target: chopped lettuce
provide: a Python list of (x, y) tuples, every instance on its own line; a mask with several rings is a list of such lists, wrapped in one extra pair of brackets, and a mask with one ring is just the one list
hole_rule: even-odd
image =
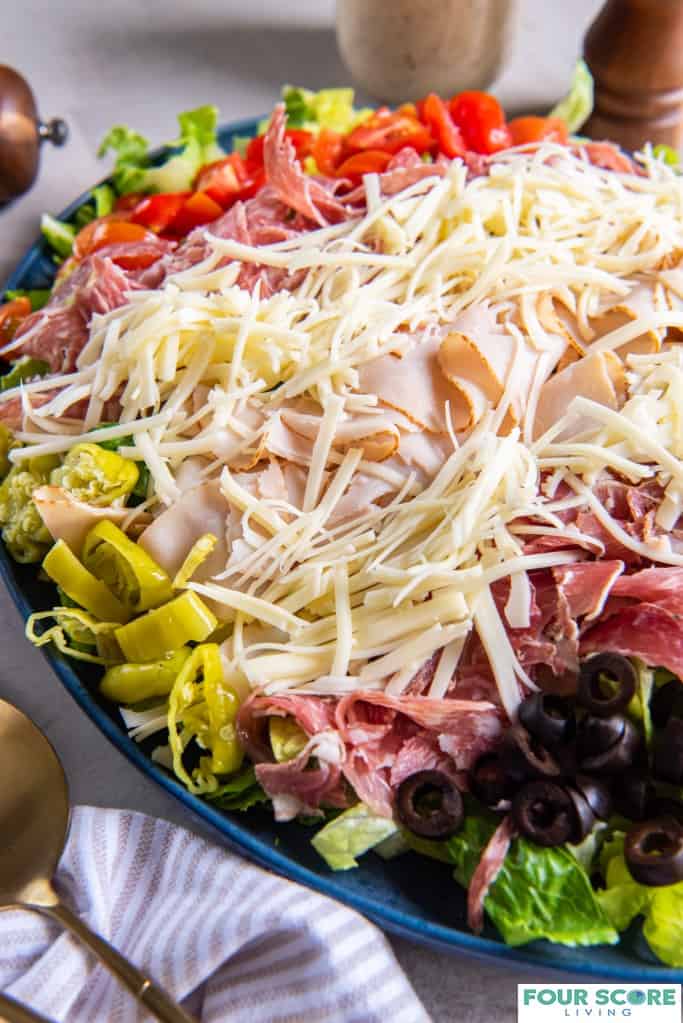
[(654, 671), (639, 659), (634, 658), (633, 663), (636, 671), (637, 681), (636, 691), (627, 709), (630, 716), (642, 726), (647, 749), (650, 750), (653, 742), (653, 726), (650, 709), (650, 702), (654, 688)]
[(261, 803), (268, 802), (269, 798), (257, 780), (253, 766), (249, 766), (240, 771), (223, 784), (215, 791), (207, 794), (207, 798), (214, 802), (223, 810), (246, 810), (255, 805)]
[(673, 967), (683, 967), (683, 882), (661, 887), (650, 887), (641, 885), (632, 878), (625, 861), (623, 853), (624, 834), (616, 834), (604, 851), (603, 860), (605, 867), (606, 888), (597, 893), (598, 900), (616, 930), (624, 930), (639, 914), (644, 916), (643, 934), (653, 952), (664, 963)]
[(30, 356), (24, 356), (12, 364), (12, 368), (6, 373), (0, 377), (0, 393), (18, 386), (21, 382), (44, 376), (50, 372), (50, 366), (47, 362), (36, 359)]
[(285, 104), (288, 126), (315, 132), (325, 129), (347, 134), (359, 123), (367, 118), (373, 112), (370, 108), (354, 109), (354, 91), (350, 88), (338, 88), (324, 89), (317, 92), (293, 86), (285, 86), (281, 92)]
[(111, 149), (116, 155), (113, 179), (116, 190), (121, 194), (137, 191), (174, 192), (189, 189), (200, 168), (205, 164), (221, 158), (224, 154), (217, 142), (217, 107), (205, 105), (178, 115), (180, 134), (170, 145), (178, 150), (158, 167), (150, 167), (147, 138), (123, 125), (117, 125), (104, 137), (97, 154), (103, 156)]
[(658, 159), (662, 161), (669, 166), (677, 169), (680, 165), (680, 155), (678, 151), (672, 147), (663, 143), (653, 146), (653, 155)]
[(54, 253), (60, 260), (65, 259), (70, 255), (76, 233), (75, 227), (68, 223), (57, 219), (48, 214), (43, 214), (41, 220), (41, 233)]
[(325, 825), (312, 839), (312, 844), (316, 850), (333, 870), (346, 870), (358, 866), (356, 858), (396, 833), (398, 829), (392, 820), (375, 814), (365, 803), (358, 803)]
[(584, 60), (580, 59), (575, 66), (570, 92), (550, 111), (550, 116), (558, 117), (565, 121), (570, 133), (576, 133), (586, 122), (592, 113), (594, 98), (594, 87), (593, 78), (589, 69)]
[(104, 184), (92, 190), (91, 195), (91, 200), (80, 207), (74, 217), (74, 225), (80, 229), (95, 219), (106, 216), (112, 212), (116, 199), (116, 194), (111, 186)]
[[(618, 934), (597, 899), (585, 870), (571, 853), (563, 847), (545, 848), (518, 837), (512, 843), (506, 859), (485, 900), (485, 909), (508, 945), (517, 946), (541, 938), (571, 946), (617, 942)], [(468, 885), (484, 849), (495, 829), (497, 821), (492, 815), (468, 815), (461, 830), (447, 842), (456, 880), (463, 886)]]
[(47, 303), (51, 293), (51, 289), (10, 289), (5, 292), (5, 300), (9, 302), (16, 298), (23, 297), (28, 298), (31, 304), (32, 311), (36, 311), (44, 307)]

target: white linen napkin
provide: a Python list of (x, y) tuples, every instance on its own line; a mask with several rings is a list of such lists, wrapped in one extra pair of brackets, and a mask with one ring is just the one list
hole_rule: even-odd
[[(140, 813), (78, 806), (73, 810), (69, 837), (54, 884), (64, 901), (139, 967), (146, 970), (203, 1023), (430, 1023), (428, 1017), (380, 931), (359, 914), (331, 900), (252, 865), (185, 830)], [(72, 937), (34, 912), (15, 910), (0, 913), (0, 989), (57, 1021), (77, 1023), (140, 1023), (151, 1018)]]

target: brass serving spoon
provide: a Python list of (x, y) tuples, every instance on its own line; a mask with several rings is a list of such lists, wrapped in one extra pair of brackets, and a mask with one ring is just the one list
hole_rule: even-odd
[(4, 994), (0, 993), (0, 1023), (53, 1023), (48, 1018), (28, 1008), (9, 996)]
[(197, 1023), (154, 982), (124, 958), (114, 947), (91, 931), (88, 926), (60, 901), (51, 883), (66, 840), (69, 818), (69, 807), (67, 783), (60, 761), (47, 739), (23, 713), (7, 702), (0, 700), (0, 834), (0, 909), (25, 908), (37, 911), (61, 924), (82, 942), (138, 1000), (154, 1016), (163, 1023)]

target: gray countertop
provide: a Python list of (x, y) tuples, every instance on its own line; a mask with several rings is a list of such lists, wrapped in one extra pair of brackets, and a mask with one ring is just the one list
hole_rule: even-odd
[[(66, 149), (45, 151), (39, 180), (28, 195), (0, 214), (0, 279), (4, 279), (35, 236), (41, 211), (55, 212), (104, 173), (94, 155), (99, 137), (115, 122), (127, 121), (157, 142), (173, 136), (175, 112), (207, 101), (219, 104), (224, 121), (262, 114), (271, 107), (284, 81), (315, 87), (344, 84), (349, 80), (335, 48), (333, 0), (257, 0), (247, 5), (230, 0), (120, 0), (111, 6), (80, 0), (23, 0), (22, 4), (0, 0), (3, 24), (3, 60), (21, 70), (33, 86), (43, 118), (60, 114), (70, 122), (71, 137)], [(102, 736), (61, 687), (40, 654), (24, 640), (19, 616), (4, 591), (0, 596), (0, 695), (18, 704), (43, 728), (64, 761), (74, 803), (133, 808), (204, 831), (203, 825), (132, 766)], [(595, 0), (575, 0), (571, 3), (520, 0), (508, 62), (495, 90), (510, 110), (546, 109), (565, 89), (586, 27), (601, 4)], [(396, 953), (436, 1023), (457, 1020), (506, 1023), (516, 1018), (516, 983), (541, 979), (538, 971), (513, 970), (423, 948), (405, 940), (393, 940)]]

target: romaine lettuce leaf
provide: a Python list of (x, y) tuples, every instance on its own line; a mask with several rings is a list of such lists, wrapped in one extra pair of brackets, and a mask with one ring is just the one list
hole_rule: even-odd
[(643, 731), (648, 751), (651, 747), (653, 740), (653, 726), (650, 709), (650, 701), (654, 688), (654, 671), (639, 659), (633, 657), (633, 663), (636, 671), (637, 681), (636, 691), (627, 709), (629, 715), (642, 725)]
[(158, 167), (149, 167), (148, 140), (124, 125), (116, 125), (104, 138), (98, 151), (99, 157), (111, 150), (117, 155), (113, 175), (114, 185), (120, 194), (137, 191), (175, 192), (189, 189), (200, 168), (205, 164), (221, 158), (224, 154), (217, 142), (217, 107), (207, 105), (179, 114), (178, 119), (181, 134), (170, 145), (179, 150)]
[(680, 156), (679, 151), (664, 143), (659, 143), (653, 147), (653, 153), (656, 158), (661, 160), (669, 166), (676, 168), (680, 167)]
[(73, 225), (55, 218), (48, 214), (43, 214), (41, 218), (41, 233), (54, 253), (61, 259), (66, 259), (71, 252), (76, 231)]
[(577, 63), (574, 70), (572, 84), (569, 92), (550, 112), (549, 116), (558, 117), (565, 121), (570, 133), (576, 133), (585, 123), (592, 113), (594, 98), (594, 87), (593, 78), (585, 61), (581, 59)]
[(358, 866), (356, 858), (397, 832), (397, 827), (391, 819), (378, 816), (365, 803), (358, 803), (325, 825), (312, 839), (312, 844), (316, 850), (333, 870), (346, 870)]
[(23, 297), (27, 297), (31, 304), (32, 311), (36, 311), (44, 307), (47, 303), (51, 293), (51, 289), (47, 288), (45, 289), (10, 289), (5, 292), (5, 301), (10, 301), (16, 298)]
[(606, 887), (597, 893), (597, 898), (608, 917), (618, 930), (623, 930), (640, 914), (644, 915), (643, 934), (653, 952), (666, 964), (673, 967), (683, 967), (683, 882), (661, 887), (649, 887), (640, 884), (633, 879), (626, 864), (623, 853), (624, 834), (616, 834), (603, 853)]
[(44, 376), (50, 372), (50, 366), (47, 362), (36, 359), (30, 356), (24, 356), (12, 364), (12, 368), (6, 373), (0, 377), (0, 393), (17, 386), (24, 381)]
[(218, 788), (215, 792), (207, 794), (207, 798), (216, 803), (222, 810), (245, 810), (256, 804), (268, 802), (269, 798), (264, 791), (256, 778), (253, 766), (249, 766), (241, 771)]
[(345, 133), (349, 132), (359, 123), (367, 118), (373, 112), (370, 108), (354, 109), (354, 90), (350, 88), (337, 88), (323, 89), (317, 92), (295, 86), (285, 86), (281, 92), (285, 105), (288, 127), (317, 132), (322, 129)]
[[(522, 838), (517, 838), (512, 843), (506, 859), (485, 900), (485, 909), (508, 945), (516, 946), (541, 938), (572, 946), (617, 942), (618, 935), (596, 897), (587, 874), (572, 854), (563, 847), (542, 848)], [(455, 867), (454, 876), (463, 887), (468, 885), (484, 849), (496, 827), (496, 819), (491, 815), (472, 815), (466, 817), (462, 830), (448, 840), (448, 849)]]

